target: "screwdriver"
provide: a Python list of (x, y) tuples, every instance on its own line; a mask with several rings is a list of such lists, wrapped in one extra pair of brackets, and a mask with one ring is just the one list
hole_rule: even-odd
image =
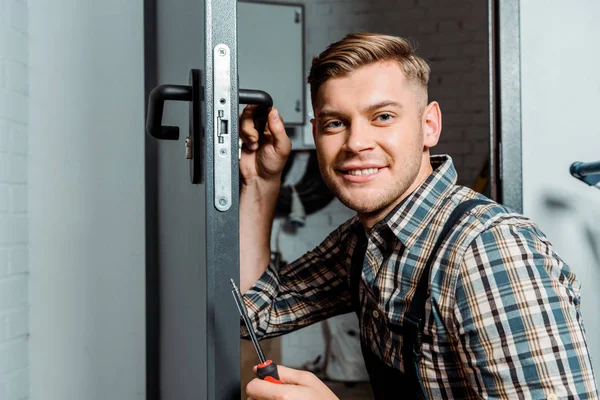
[(257, 376), (261, 379), (272, 383), (281, 384), (278, 373), (277, 366), (272, 360), (266, 360), (264, 354), (253, 329), (249, 318), (247, 310), (243, 301), (241, 293), (232, 278), (231, 278), (232, 293), (241, 317), (245, 325), (255, 349), (260, 362), (257, 367)]

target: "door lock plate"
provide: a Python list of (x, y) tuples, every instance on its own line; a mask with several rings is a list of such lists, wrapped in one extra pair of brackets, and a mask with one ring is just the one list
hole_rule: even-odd
[(232, 149), (234, 149), (233, 155), (237, 155), (237, 145), (232, 147), (231, 120), (231, 55), (230, 48), (224, 44), (219, 44), (214, 48), (213, 61), (213, 101), (214, 119), (213, 123), (214, 173), (214, 206), (220, 211), (226, 211), (232, 206)]

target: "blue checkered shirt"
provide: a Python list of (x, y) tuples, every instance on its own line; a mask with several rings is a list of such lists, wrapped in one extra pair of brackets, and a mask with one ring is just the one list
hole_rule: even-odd
[[(580, 310), (580, 283), (546, 237), (531, 220), (501, 205), (493, 203), (476, 207), (461, 218), (437, 252), (431, 271), (424, 333), (432, 339), (423, 343), (420, 370), (428, 397), (434, 399), (459, 398), (597, 398), (597, 391)], [(394, 327), (399, 326), (414, 294), (420, 276), (444, 223), (453, 209), (464, 200), (484, 197), (468, 188), (456, 185), (456, 172), (449, 156), (431, 156), (434, 171), (424, 183), (367, 233), (368, 242), (359, 290), (360, 305), (360, 340), (386, 363), (402, 371), (402, 337)], [(270, 266), (252, 288), (243, 295), (258, 336), (264, 338), (277, 336), (337, 315), (353, 311), (349, 286), (352, 254), (358, 239), (355, 229), (360, 222), (355, 216), (330, 234), (320, 245), (297, 260), (277, 270)]]

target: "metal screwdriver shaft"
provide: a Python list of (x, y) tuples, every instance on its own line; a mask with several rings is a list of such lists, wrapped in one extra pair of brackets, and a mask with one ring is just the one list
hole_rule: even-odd
[(267, 361), (266, 360), (263, 352), (250, 321), (247, 310), (243, 301), (241, 293), (232, 278), (231, 281), (232, 291), (234, 298), (240, 314), (248, 332), (257, 354), (259, 358), (260, 363), (263, 364)]

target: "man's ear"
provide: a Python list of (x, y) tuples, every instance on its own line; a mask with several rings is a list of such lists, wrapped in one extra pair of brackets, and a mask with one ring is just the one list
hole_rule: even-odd
[(442, 129), (442, 116), (439, 104), (435, 101), (432, 101), (424, 110), (422, 118), (422, 126), (424, 143), (424, 147), (431, 148), (437, 145)]
[(317, 140), (316, 139), (316, 121), (313, 117), (310, 121), (311, 125), (312, 125), (312, 129), (313, 141)]

